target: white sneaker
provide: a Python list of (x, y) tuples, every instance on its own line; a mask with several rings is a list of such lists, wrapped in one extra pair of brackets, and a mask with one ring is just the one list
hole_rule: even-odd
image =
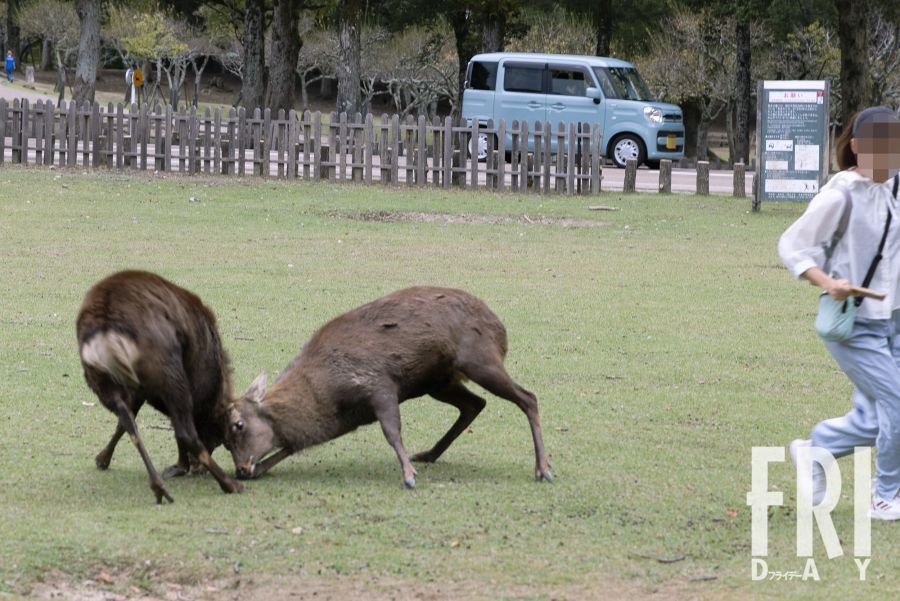
[(869, 514), (871, 519), (886, 520), (896, 520), (900, 519), (900, 494), (896, 495), (892, 501), (883, 500), (877, 493), (873, 493), (872, 502)]
[[(812, 505), (817, 506), (821, 504), (824, 499), (826, 488), (826, 478), (824, 469), (818, 462), (812, 462), (812, 482), (798, 482), (798, 497), (802, 494), (812, 499)], [(811, 440), (807, 439), (796, 439), (789, 444), (789, 451), (796, 469), (798, 459), (799, 447), (811, 447)]]

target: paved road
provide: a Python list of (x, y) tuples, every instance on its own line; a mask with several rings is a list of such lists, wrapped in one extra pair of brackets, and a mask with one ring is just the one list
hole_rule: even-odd
[[(22, 80), (16, 80), (13, 84), (9, 84), (5, 78), (5, 71), (0, 76), (3, 80), (0, 80), (0, 98), (4, 98), (10, 103), (17, 98), (19, 99), (26, 98), (30, 104), (39, 100), (44, 101), (48, 100), (56, 104), (56, 98), (25, 88), (22, 84)], [(20, 75), (18, 72), (16, 76)]]
[[(696, 169), (672, 169), (672, 192), (692, 193), (696, 192)], [(712, 194), (733, 194), (733, 170), (711, 170), (709, 187)], [(659, 171), (642, 168), (637, 171), (636, 187), (639, 192), (658, 192)], [(622, 190), (624, 186), (624, 169), (606, 166), (603, 170), (602, 190)], [(752, 193), (752, 187), (753, 173), (748, 171), (745, 175), (745, 192), (749, 197)]]

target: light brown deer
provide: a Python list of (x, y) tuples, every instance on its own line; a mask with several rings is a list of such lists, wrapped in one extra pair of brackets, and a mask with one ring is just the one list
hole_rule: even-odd
[[(485, 401), (463, 386), (468, 378), (492, 393), (513, 402), (527, 415), (533, 438), (536, 459), (535, 478), (552, 481), (548, 457), (544, 448), (536, 397), (513, 381), (502, 364), (507, 351), (507, 332), (497, 316), (480, 300), (461, 290), (427, 287), (417, 287), (398, 291), (337, 317), (318, 330), (268, 389), (265, 373), (259, 375), (243, 396), (235, 400), (226, 437), (240, 479), (259, 477), (290, 454), (340, 436), (377, 420), (401, 463), (404, 486), (414, 488), (416, 472), (410, 461), (434, 462), (469, 425), (485, 406)], [(400, 402), (427, 394), (460, 410), (459, 418), (433, 448), (409, 458), (401, 439)]]

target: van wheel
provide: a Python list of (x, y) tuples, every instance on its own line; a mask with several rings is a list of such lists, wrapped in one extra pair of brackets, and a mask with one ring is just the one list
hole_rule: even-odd
[[(479, 162), (484, 162), (487, 160), (488, 150), (488, 134), (484, 133), (479, 133), (477, 140), (477, 153), (474, 153)], [(468, 148), (468, 156), (470, 159), (473, 155), (473, 144), (470, 137)], [(496, 147), (496, 136), (495, 138), (495, 149)]]
[(624, 168), (628, 159), (636, 159), (638, 167), (645, 161), (646, 153), (643, 142), (639, 137), (633, 134), (624, 134), (615, 138), (610, 145), (611, 149), (610, 155), (614, 163), (620, 168)]

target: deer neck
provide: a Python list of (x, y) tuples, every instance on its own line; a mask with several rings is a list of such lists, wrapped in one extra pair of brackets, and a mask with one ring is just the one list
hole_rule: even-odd
[(305, 378), (285, 378), (274, 383), (267, 392), (262, 407), (274, 430), (278, 445), (296, 451), (322, 442), (322, 418), (312, 390)]

